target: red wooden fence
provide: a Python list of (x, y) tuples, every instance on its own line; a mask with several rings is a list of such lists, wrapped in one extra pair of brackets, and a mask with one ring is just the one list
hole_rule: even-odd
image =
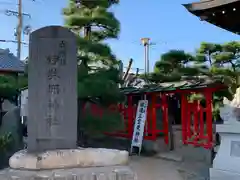
[[(191, 144), (195, 146), (200, 146), (206, 148), (212, 148), (213, 144), (212, 120), (212, 94), (208, 92), (207, 92), (203, 95), (205, 95), (206, 103), (206, 107), (202, 107), (199, 101), (195, 101), (191, 103), (187, 101), (187, 94), (183, 94), (181, 97), (181, 102), (182, 106), (181, 110), (182, 128), (182, 136), (183, 144)], [(205, 115), (206, 118), (204, 118), (204, 113)]]
[[(212, 93), (216, 89), (209, 89), (205, 91), (199, 89), (194, 92), (201, 92), (205, 95), (206, 103), (206, 107), (202, 107), (199, 102), (196, 101), (192, 103), (188, 102), (187, 96), (193, 92), (190, 90), (177, 91), (174, 93), (180, 93), (181, 97), (181, 108), (182, 130), (182, 136), (183, 144), (191, 144), (195, 146), (201, 146), (205, 148), (210, 148), (213, 146), (212, 115)], [(152, 92), (147, 94), (151, 99), (151, 102), (148, 106), (147, 113), (147, 117), (144, 134), (144, 139), (151, 140), (155, 141), (161, 132), (164, 136), (164, 140), (167, 145), (169, 143), (168, 130), (168, 112), (167, 93)], [(124, 121), (124, 130), (113, 133), (105, 133), (109, 135), (123, 137), (128, 138), (132, 138), (137, 107), (137, 104), (133, 104), (133, 99), (134, 95), (127, 95), (127, 104), (121, 104), (110, 106), (109, 109), (115, 111), (119, 111), (123, 117)], [(162, 117), (163, 125), (162, 129), (157, 129), (157, 115), (156, 111), (160, 109), (162, 110)], [(92, 112), (100, 115), (103, 113), (100, 108), (96, 105), (92, 105)], [(161, 103), (157, 103), (157, 98), (161, 99)]]

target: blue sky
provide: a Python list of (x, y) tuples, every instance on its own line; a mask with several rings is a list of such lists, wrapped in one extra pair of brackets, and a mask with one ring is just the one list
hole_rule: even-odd
[[(181, 4), (192, 2), (192, 0), (121, 0), (120, 4), (112, 9), (121, 23), (121, 33), (118, 40), (113, 40), (109, 41), (113, 50), (118, 57), (120, 59), (127, 65), (129, 58), (133, 58), (134, 60), (133, 67), (144, 68), (143, 48), (140, 44), (140, 39), (143, 37), (149, 37), (156, 45), (152, 46), (150, 50), (150, 63), (152, 67), (161, 54), (171, 49), (180, 49), (193, 53), (202, 41), (221, 43), (234, 40), (239, 40), (240, 36), (238, 36), (207, 23), (201, 21), (196, 17), (187, 12)], [(36, 0), (35, 3), (30, 0), (23, 0), (23, 12), (31, 13), (32, 19), (24, 18), (24, 25), (30, 24), (34, 30), (47, 25), (63, 25), (63, 17), (61, 14), (61, 9), (67, 5), (67, 0)], [(17, 18), (13, 16), (11, 17), (5, 16), (3, 12), (5, 9), (16, 10), (17, 8), (16, 4), (17, 0), (0, 0), (0, 16), (1, 22), (0, 35), (0, 39), (10, 40), (14, 40), (14, 29), (17, 23)], [(0, 43), (0, 48), (9, 48), (14, 53), (16, 53), (16, 44), (10, 43)], [(28, 47), (23, 44), (22, 58), (28, 57)], [(28, 42), (28, 37), (24, 37), (23, 41)]]

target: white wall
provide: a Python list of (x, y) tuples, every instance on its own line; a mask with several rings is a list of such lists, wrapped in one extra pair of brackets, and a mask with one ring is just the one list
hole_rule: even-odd
[(28, 89), (24, 89), (26, 90), (21, 91), (21, 116), (28, 116)]

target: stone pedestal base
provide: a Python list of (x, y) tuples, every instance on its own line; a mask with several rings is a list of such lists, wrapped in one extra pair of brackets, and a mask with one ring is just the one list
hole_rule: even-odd
[(131, 169), (129, 167), (125, 166), (110, 166), (106, 167), (102, 167), (80, 168), (63, 169), (51, 170), (31, 171), (23, 170), (5, 169), (1, 171), (0, 172), (0, 179), (3, 180), (133, 180), (135, 179), (135, 175)]
[(135, 175), (131, 169), (127, 166), (128, 160), (128, 151), (123, 151), (108, 149), (80, 148), (78, 149), (56, 150), (43, 152), (43, 153), (30, 154), (25, 150), (20, 151), (16, 153), (10, 158), (9, 163), (11, 168), (0, 171), (0, 180), (134, 180)]
[(16, 153), (10, 158), (9, 162), (9, 166), (14, 169), (29, 170), (36, 170), (66, 168), (78, 168), (107, 166), (126, 165), (128, 164), (129, 155), (127, 151), (122, 151), (110, 149), (85, 148), (80, 148), (78, 149), (56, 150), (48, 151), (41, 153), (32, 154), (27, 152), (27, 150), (22, 150)]
[(235, 123), (237, 124), (229, 124), (217, 125), (216, 127), (216, 131), (220, 134), (221, 138), (221, 143), (219, 147), (219, 149), (215, 158), (213, 162), (213, 168), (210, 169), (210, 179), (213, 180), (221, 180), (232, 179), (236, 178), (237, 179), (235, 180), (240, 179), (240, 123)]

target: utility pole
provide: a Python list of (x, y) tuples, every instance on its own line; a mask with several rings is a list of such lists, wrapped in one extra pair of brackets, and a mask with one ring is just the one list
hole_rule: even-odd
[(17, 57), (20, 61), (21, 57), (21, 48), (22, 32), (22, 0), (18, 0), (18, 19), (17, 34), (17, 42), (18, 40), (17, 49)]
[(141, 38), (141, 42), (144, 47), (144, 53), (145, 69), (145, 75), (149, 74), (150, 72), (150, 65), (149, 65), (150, 63), (149, 60), (150, 62), (149, 57), (149, 50), (150, 46), (155, 45), (157, 44), (155, 43), (150, 42), (150, 38)]
[[(0, 42), (4, 42), (4, 43), (8, 42), (17, 43), (17, 57), (20, 61), (21, 59), (21, 45), (24, 44), (28, 44), (23, 42), (22, 41), (22, 33), (26, 35), (29, 35), (31, 31), (31, 26), (29, 25), (23, 27), (23, 16), (27, 16), (30, 20), (31, 16), (31, 15), (27, 13), (23, 13), (22, 11), (22, 7), (23, 5), (22, 0), (18, 0), (17, 7), (18, 5), (18, 7), (17, 11), (6, 9), (3, 12), (8, 16), (13, 16), (17, 17), (18, 21), (15, 33), (14, 34), (15, 38), (16, 36), (16, 41), (12, 40), (8, 40), (0, 39)], [(18, 94), (18, 97), (16, 99), (16, 105), (18, 105), (22, 102), (18, 101), (19, 97), (19, 95)], [(18, 73), (16, 77), (18, 83)], [(31, 0), (34, 1), (36, 0)]]
[[(22, 44), (27, 44), (22, 42), (22, 32), (25, 35), (29, 35), (31, 31), (31, 26), (29, 25), (23, 25), (23, 16), (25, 16), (31, 19), (31, 15), (28, 13), (24, 13), (22, 12), (23, 0), (18, 0), (17, 7), (18, 5), (18, 9), (16, 11), (14, 10), (4, 9), (6, 10), (1, 10), (2, 13), (3, 11), (6, 16), (13, 16), (17, 17), (18, 20), (17, 25), (15, 30), (14, 35), (16, 39), (15, 40), (17, 41), (9, 40), (1, 40), (0, 42), (10, 42), (17, 43), (17, 58), (20, 59), (21, 59), (21, 54)], [(31, 1), (35, 2), (35, 0), (33, 0)]]
[(145, 75), (149, 74), (149, 70), (150, 72), (149, 67), (149, 50), (150, 42), (150, 38), (143, 38), (142, 37), (141, 42), (144, 47), (144, 55), (145, 69)]
[(145, 74), (146, 76), (149, 72), (149, 44), (150, 38), (143, 38), (142, 37), (141, 42), (144, 47), (144, 56), (145, 70)]

